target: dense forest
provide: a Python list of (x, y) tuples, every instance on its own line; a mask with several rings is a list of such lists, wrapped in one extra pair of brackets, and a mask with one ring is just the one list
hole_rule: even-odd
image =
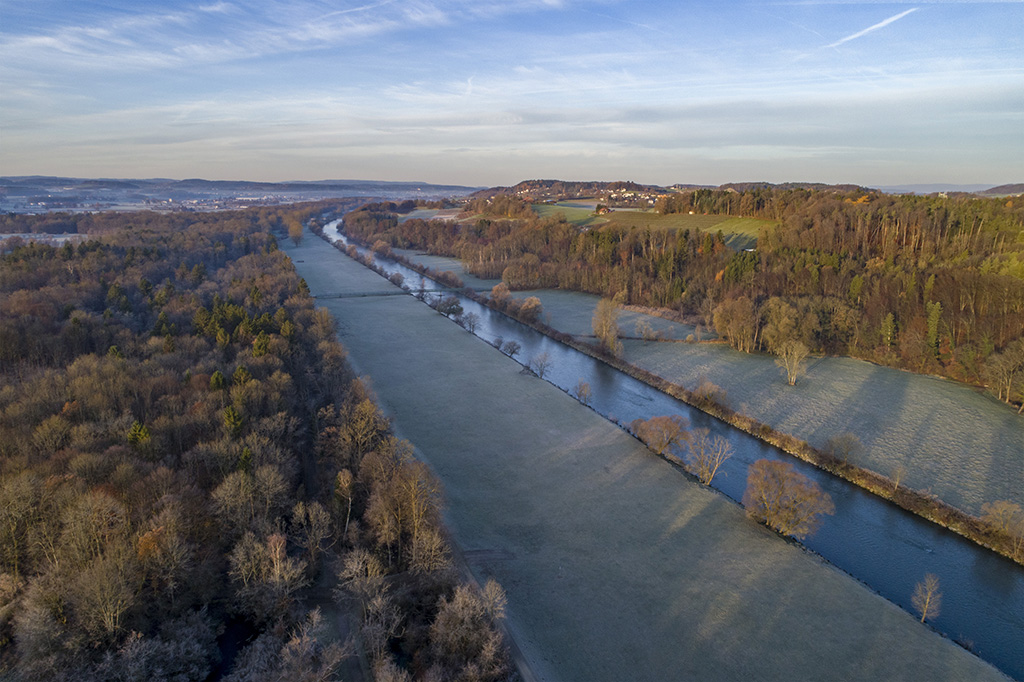
[(756, 250), (734, 251), (719, 232), (615, 227), (580, 228), (559, 218), (538, 218), (521, 199), (505, 195), (473, 201), (460, 223), (411, 219), (401, 222), (385, 205), (369, 205), (345, 217), (346, 232), (370, 244), (419, 249), (463, 259), (468, 270), (481, 277), (502, 279), (512, 289), (559, 287), (593, 293), (629, 304), (667, 308), (693, 316), (741, 351), (775, 351), (789, 341), (798, 341), (814, 352), (855, 356), (888, 365), (989, 386), (1002, 399), (1016, 404), (1024, 400), (1024, 199), (890, 195), (864, 190), (753, 187), (742, 191), (697, 189), (662, 197), (654, 209), (662, 213), (700, 213), (767, 218), (775, 221), (759, 235)]
[[(362, 382), (351, 374), (329, 313), (315, 308), (307, 288), (277, 245), (279, 236), (302, 237), (296, 226), (345, 206), (315, 204), (215, 214), (87, 214), (6, 219), (33, 233), (59, 219), (86, 238), (58, 247), (15, 243), (0, 259), (0, 675), (15, 680), (333, 680), (343, 660), (362, 661), (379, 680), (438, 679), (492, 680), (509, 678), (511, 667), (498, 631), (505, 595), (493, 582), (480, 589), (459, 582), (440, 522), (441, 487), (427, 469), (412, 457), (410, 444), (396, 439)], [(357, 637), (340, 637), (346, 614), (351, 614)]]

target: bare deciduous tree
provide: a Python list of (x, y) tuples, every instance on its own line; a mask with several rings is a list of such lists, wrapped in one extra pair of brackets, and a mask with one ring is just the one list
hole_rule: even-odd
[(334, 533), (330, 516), (325, 508), (317, 500), (307, 503), (299, 500), (293, 508), (292, 515), (293, 523), (297, 530), (297, 544), (306, 550), (309, 566), (315, 572), (321, 552), (329, 547), (328, 541)]
[(752, 301), (744, 295), (736, 299), (729, 299), (714, 308), (713, 317), (715, 328), (719, 335), (728, 339), (729, 343), (738, 350), (745, 352), (753, 352), (758, 334), (758, 319)]
[(792, 463), (762, 459), (753, 463), (749, 469), (747, 487), (743, 497), (743, 504), (749, 516), (782, 534), (801, 539), (813, 533), (816, 529), (822, 515), (834, 513), (834, 506), (830, 496), (811, 480), (794, 470)]
[(285, 536), (277, 533), (270, 535), (265, 542), (260, 542), (252, 532), (245, 534), (229, 555), (230, 573), (236, 585), (237, 601), (234, 606), (256, 620), (272, 619), (276, 616), (284, 613), (290, 608), (292, 595), (306, 584), (304, 576), (306, 569), (306, 562), (287, 557)]
[(368, 604), (370, 600), (384, 588), (385, 567), (372, 553), (365, 549), (355, 549), (345, 555), (336, 573), (340, 584), (351, 593), (358, 598), (361, 603)]
[(489, 605), (470, 585), (460, 585), (449, 600), (442, 598), (435, 620), (430, 629), (431, 646), (439, 674), (444, 678), (458, 678), (461, 671), (470, 667), (479, 671), (474, 679), (500, 679), (499, 675), (506, 670), (507, 666), (500, 643), (500, 635), (494, 626), (495, 614), (503, 613), (503, 599), (494, 600), (500, 596), (495, 589)]
[(591, 389), (589, 383), (581, 379), (580, 379), (573, 389), (572, 394), (580, 402), (585, 405), (589, 406), (591, 398)]
[(469, 333), (475, 333), (477, 327), (479, 323), (479, 316), (474, 313), (470, 312), (462, 315), (460, 319), (460, 323)]
[(351, 516), (354, 493), (354, 478), (350, 469), (342, 469), (337, 473), (335, 482), (334, 493), (334, 498), (338, 511), (343, 507), (345, 516), (344, 527), (341, 533), (343, 537), (347, 536)]
[(292, 218), (286, 220), (289, 237), (296, 246), (300, 244), (303, 238), (303, 226), (299, 220)]
[(635, 324), (635, 333), (642, 338), (645, 342), (656, 341), (660, 340), (662, 337), (662, 333), (658, 331), (654, 330), (652, 326), (648, 320), (644, 318), (639, 318)]
[(450, 551), (447, 543), (437, 528), (427, 527), (421, 531), (412, 541), (410, 564), (410, 568), (416, 572), (426, 573), (443, 570), (450, 567), (451, 562)]
[(381, 658), (386, 651), (390, 639), (399, 633), (402, 620), (402, 613), (388, 593), (382, 590), (372, 597), (365, 607), (363, 621), (360, 631), (365, 645), (374, 661)]
[(534, 322), (538, 320), (543, 312), (543, 307), (539, 298), (531, 296), (524, 299), (519, 309), (519, 317), (526, 322)]
[(381, 657), (375, 664), (373, 673), (375, 682), (412, 682), (412, 678), (409, 672), (401, 668), (389, 657)]
[(893, 468), (891, 478), (893, 482), (893, 492), (895, 493), (899, 486), (901, 481), (904, 479), (908, 471), (904, 465), (898, 465)]
[(775, 363), (786, 372), (787, 379), (787, 383), (791, 386), (795, 385), (799, 377), (803, 375), (804, 371), (804, 361), (809, 354), (809, 350), (801, 341), (791, 340), (783, 343), (776, 351), (777, 357)]
[[(1008, 345), (1003, 352), (992, 354), (986, 361), (983, 374), (990, 387), (996, 394), (998, 399), (1010, 403), (1014, 397), (1024, 397), (1024, 351), (1024, 337)], [(1020, 410), (1024, 412), (1024, 400), (1023, 398)]]
[(514, 358), (517, 353), (521, 350), (520, 344), (514, 340), (509, 340), (503, 344), (501, 348), (502, 352), (506, 353), (509, 357)]
[(726, 406), (728, 398), (725, 389), (712, 382), (705, 376), (701, 376), (693, 392), (694, 397), (698, 403), (705, 404), (716, 404)]
[(789, 303), (778, 297), (771, 297), (762, 308), (761, 313), (766, 320), (761, 335), (762, 340), (770, 352), (777, 353), (787, 341), (797, 339), (797, 312)]
[(481, 597), (485, 610), (492, 619), (499, 620), (505, 618), (505, 609), (507, 605), (507, 598), (505, 592), (498, 582), (489, 578), (486, 582), (482, 591)]
[(387, 421), (380, 413), (375, 403), (368, 398), (355, 404), (348, 414), (342, 435), (357, 458), (369, 450), (372, 446), (374, 441), (386, 427)]
[(928, 573), (922, 582), (917, 583), (912, 598), (912, 603), (914, 607), (921, 615), (921, 621), (923, 624), (928, 617), (934, 618), (939, 615), (941, 604), (942, 594), (939, 590), (939, 578), (933, 574)]
[(121, 630), (125, 613), (134, 605), (141, 586), (141, 578), (137, 563), (131, 553), (122, 548), (107, 552), (96, 558), (92, 565), (79, 575), (72, 596), (72, 600), (86, 630), (92, 634), (96, 642), (107, 641)]
[(653, 417), (647, 420), (638, 419), (631, 422), (630, 426), (634, 434), (659, 456), (663, 455), (670, 447), (687, 439), (688, 435), (685, 430), (689, 423), (687, 419), (679, 415)]
[(351, 643), (341, 644), (337, 642), (328, 642), (331, 637), (328, 625), (324, 621), (319, 608), (314, 608), (294, 630), (291, 637), (281, 649), (278, 669), (266, 677), (271, 679), (286, 680), (293, 682), (325, 682), (335, 679), (334, 673), (344, 659), (352, 654), (353, 647)]
[(543, 379), (550, 368), (552, 363), (549, 355), (547, 352), (543, 352), (531, 358), (530, 365), (531, 370), (540, 378)]
[(617, 322), (619, 312), (618, 307), (612, 300), (602, 298), (597, 305), (592, 320), (592, 327), (595, 335), (601, 347), (610, 354), (614, 356), (621, 355), (622, 345), (619, 339), (619, 328)]
[(690, 467), (704, 485), (710, 485), (720, 467), (732, 454), (732, 446), (724, 437), (717, 435), (712, 438), (708, 429), (704, 428), (691, 430), (688, 445)]
[(844, 462), (848, 462), (850, 458), (859, 455), (863, 448), (861, 442), (857, 436), (853, 433), (845, 432), (829, 438), (824, 444), (824, 448), (827, 453)]
[(983, 520), (990, 525), (998, 532), (1009, 534), (1014, 527), (1021, 518), (1021, 506), (1008, 500), (998, 500), (991, 503), (983, 503), (982, 508)]

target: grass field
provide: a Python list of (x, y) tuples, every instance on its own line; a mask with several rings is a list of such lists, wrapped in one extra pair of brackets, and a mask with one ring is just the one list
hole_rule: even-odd
[(555, 216), (561, 214), (566, 221), (581, 227), (595, 227), (606, 223), (605, 217), (594, 215), (595, 205), (578, 202), (561, 202), (557, 204), (534, 204), (533, 209), (540, 216), (544, 218)]
[(666, 230), (689, 229), (703, 231), (723, 232), (729, 245), (737, 249), (751, 248), (755, 246), (761, 228), (773, 224), (774, 221), (752, 218), (735, 217), (720, 215), (674, 214), (662, 215), (653, 211), (617, 210), (602, 216), (594, 215), (595, 204), (591, 202), (561, 202), (557, 204), (535, 204), (534, 209), (540, 216), (545, 217), (562, 214), (567, 221), (582, 227), (599, 228), (605, 226), (633, 227)]
[(462, 209), (443, 209), (415, 208), (412, 212), (403, 215), (399, 215), (399, 223), (412, 219), (429, 220), (433, 219), (454, 220)]
[(436, 256), (413, 250), (403, 249), (393, 249), (395, 253), (411, 260), (411, 261), (430, 268), (438, 272), (451, 271), (462, 279), (464, 285), (476, 289), (489, 288), (499, 283), (501, 279), (485, 280), (466, 272), (462, 264), (458, 259), (442, 256)]
[[(444, 483), (449, 529), (478, 579), (493, 577), (508, 591), (508, 624), (538, 680), (735, 680), (739, 679), (934, 680), (1005, 680), (985, 663), (916, 622), (914, 618), (819, 559), (746, 519), (741, 509), (722, 496), (686, 480), (617, 427), (547, 383), (521, 373), (521, 366), (408, 296), (323, 300), (339, 322), (339, 334), (357, 371), (369, 375), (381, 405)], [(314, 291), (371, 290), (381, 279), (311, 235), (298, 247), (282, 244)]]
[(668, 230), (686, 229), (715, 232), (721, 231), (726, 237), (726, 243), (734, 249), (754, 248), (761, 228), (773, 224), (774, 221), (753, 218), (733, 217), (720, 215), (676, 214), (663, 215), (653, 212), (614, 211), (606, 216), (610, 225)]
[(883, 367), (850, 358), (811, 358), (806, 375), (790, 388), (771, 356), (740, 353), (724, 345), (662, 344), (625, 341), (625, 359), (645, 369), (692, 389), (703, 375), (726, 390), (733, 408), (821, 448), (830, 437), (846, 432), (856, 434), (864, 449), (850, 461), (889, 476), (899, 465), (906, 468), (905, 484), (914, 489), (931, 491), (941, 499), (976, 515), (984, 503), (1005, 499), (1024, 505), (1024, 418), (992, 397), (956, 382)]

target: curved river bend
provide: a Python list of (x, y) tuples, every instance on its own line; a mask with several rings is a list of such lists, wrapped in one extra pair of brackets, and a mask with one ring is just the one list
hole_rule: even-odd
[[(911, 594), (927, 572), (937, 575), (940, 581), (942, 597), (940, 615), (929, 622), (938, 630), (1017, 680), (1024, 680), (1024, 568), (949, 531), (901, 509), (845, 481), (832, 476), (596, 360), (463, 296), (458, 296), (465, 312), (479, 316), (474, 334), (489, 342), (498, 337), (520, 343), (522, 361), (547, 352), (552, 364), (543, 378), (569, 392), (580, 380), (590, 383), (592, 409), (620, 424), (661, 415), (682, 415), (695, 427), (709, 428), (711, 434), (726, 437), (735, 451), (715, 478), (712, 486), (737, 502), (742, 498), (749, 464), (763, 458), (788, 461), (832, 496), (836, 510), (835, 516), (826, 517), (815, 535), (803, 541), (804, 545), (891, 601), (912, 613)], [(404, 276), (405, 287), (433, 289), (435, 285), (413, 269), (377, 256), (376, 262), (390, 274), (397, 272)], [(325, 226), (325, 235), (334, 242), (348, 243), (338, 230), (339, 220)]]

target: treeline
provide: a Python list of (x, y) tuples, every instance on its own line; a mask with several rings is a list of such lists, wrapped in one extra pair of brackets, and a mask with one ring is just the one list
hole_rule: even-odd
[(254, 223), (265, 231), (279, 229), (287, 222), (296, 221), (303, 223), (327, 211), (335, 211), (351, 202), (321, 201), (295, 205), (256, 208), (244, 211), (209, 213), (176, 212), (170, 213), (152, 211), (67, 213), (53, 212), (42, 215), (10, 213), (0, 214), (0, 234), (85, 234), (95, 236), (125, 230), (182, 230), (193, 224), (217, 222), (223, 230), (236, 231)]
[[(330, 315), (317, 308), (269, 229), (286, 234), (289, 224), (333, 211), (322, 204), (217, 214), (104, 216), (103, 225), (131, 222), (134, 228), (100, 230), (105, 236), (58, 248), (29, 244), (0, 258), (0, 676), (17, 680), (195, 680), (330, 679), (345, 658), (362, 649), (378, 679), (436, 678), (503, 679), (511, 673), (495, 622), (502, 616), (503, 594), (493, 583), (481, 592), (458, 582), (440, 526), (440, 487), (403, 442), (395, 439), (364, 387), (350, 372)], [(347, 610), (358, 614), (359, 638), (346, 646), (337, 641), (336, 622)], [(314, 584), (339, 586), (334, 597), (312, 589)], [(83, 233), (97, 223), (96, 216), (81, 215)], [(241, 638), (241, 652), (221, 647)]]
[[(771, 218), (779, 222), (761, 232), (756, 250), (738, 252), (727, 247), (722, 233), (609, 226), (584, 230), (557, 218), (500, 218), (488, 212), (470, 223), (411, 220), (399, 223), (392, 214), (372, 205), (346, 216), (346, 231), (364, 241), (458, 257), (474, 275), (502, 279), (512, 289), (555, 287), (584, 291), (630, 304), (668, 308), (692, 314), (742, 351), (772, 350), (771, 344), (797, 339), (814, 352), (855, 356), (916, 371), (940, 374), (968, 382), (1011, 387), (996, 393), (1009, 402), (1024, 401), (1024, 353), (1019, 352), (1024, 324), (1024, 204), (1021, 200), (895, 196), (858, 190), (847, 193), (801, 189), (754, 188), (742, 192), (702, 189), (675, 194), (659, 202), (661, 212), (708, 212)], [(500, 197), (502, 214), (520, 216), (526, 204), (512, 197)], [(504, 206), (519, 201), (519, 209)]]

